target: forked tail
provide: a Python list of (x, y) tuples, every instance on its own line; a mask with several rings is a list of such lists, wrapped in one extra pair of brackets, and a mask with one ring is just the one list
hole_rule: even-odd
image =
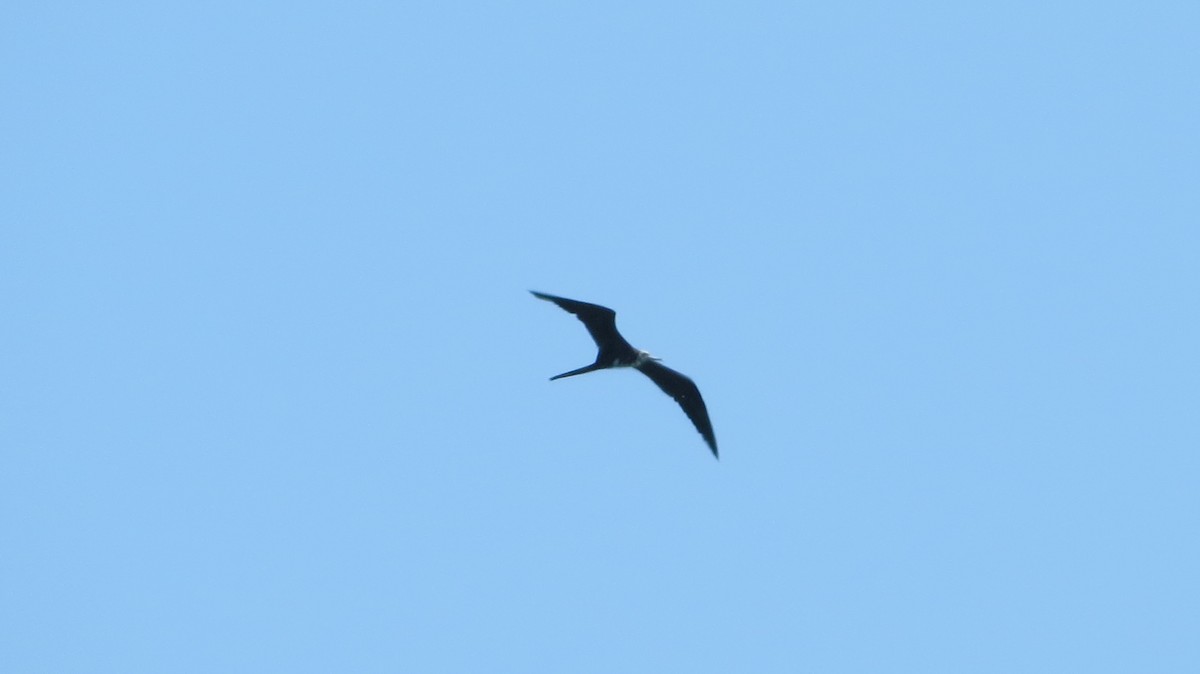
[(601, 369), (605, 369), (605, 366), (598, 363), (593, 363), (593, 364), (560, 374), (550, 378), (551, 381), (566, 377), (582, 374)]

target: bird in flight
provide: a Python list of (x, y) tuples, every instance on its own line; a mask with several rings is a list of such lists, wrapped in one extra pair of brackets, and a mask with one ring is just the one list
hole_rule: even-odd
[(688, 377), (661, 364), (659, 359), (642, 350), (635, 349), (620, 335), (615, 324), (615, 312), (611, 309), (594, 304), (564, 298), (534, 291), (529, 291), (537, 298), (552, 302), (577, 317), (583, 323), (598, 347), (598, 354), (593, 364), (551, 377), (551, 381), (562, 378), (610, 368), (634, 367), (647, 376), (665, 393), (670, 396), (678, 403), (697, 429), (715, 456), (719, 458), (716, 440), (705, 404), (695, 383)]

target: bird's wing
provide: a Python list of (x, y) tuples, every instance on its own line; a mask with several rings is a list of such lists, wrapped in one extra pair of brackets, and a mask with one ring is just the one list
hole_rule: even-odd
[(641, 372), (647, 376), (663, 391), (678, 403), (707, 443), (715, 457), (719, 457), (714, 433), (705, 404), (695, 383), (688, 377), (653, 360), (647, 360), (636, 366)]
[(537, 298), (552, 302), (568, 312), (577, 316), (584, 325), (599, 348), (621, 345), (632, 349), (619, 333), (615, 325), (615, 311), (599, 305), (569, 299), (533, 291), (529, 291)]

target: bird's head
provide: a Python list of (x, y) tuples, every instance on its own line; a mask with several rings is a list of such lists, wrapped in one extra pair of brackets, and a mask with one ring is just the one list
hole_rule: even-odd
[(662, 359), (658, 357), (653, 356), (648, 352), (639, 350), (637, 357), (637, 364), (643, 363), (647, 361), (661, 361)]

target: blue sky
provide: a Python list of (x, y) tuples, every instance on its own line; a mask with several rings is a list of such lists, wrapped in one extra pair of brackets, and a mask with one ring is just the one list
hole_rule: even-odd
[[(1200, 304), (1200, 102), (1196, 3), (167, 3), (14, 3), (0, 10), (2, 239), (0, 250), (0, 670), (15, 672), (480, 672), (485, 671), (1200, 672), (1200, 459)], [(530, 288), (613, 306), (625, 336), (700, 383), (723, 451), (715, 462), (680, 410), (638, 373), (617, 370), (549, 383), (547, 377), (590, 362), (595, 350), (581, 324), (527, 292)]]

